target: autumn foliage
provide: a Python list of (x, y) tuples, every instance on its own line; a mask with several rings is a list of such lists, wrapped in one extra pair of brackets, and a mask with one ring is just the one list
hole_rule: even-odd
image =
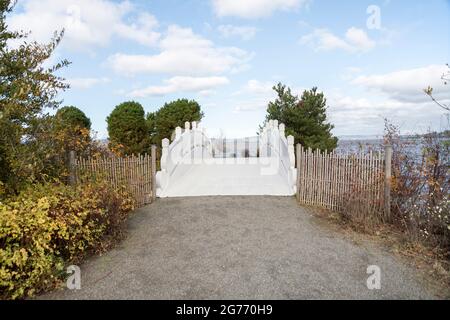
[(64, 185), (34, 185), (22, 191), (18, 197), (0, 203), (0, 299), (14, 299), (27, 297), (55, 287), (66, 277), (65, 268), (68, 264), (79, 263), (86, 255), (104, 251), (112, 246), (118, 240), (122, 238), (124, 230), (124, 222), (128, 214), (134, 207), (134, 201), (130, 195), (123, 190), (114, 190), (107, 183), (101, 182), (82, 184), (74, 188)]
[[(50, 110), (58, 110), (61, 102), (56, 99), (59, 92), (70, 88), (63, 79), (55, 75), (57, 71), (69, 65), (69, 61), (63, 60), (49, 68), (44, 67), (44, 62), (48, 61), (63, 36), (63, 32), (56, 33), (48, 45), (26, 40), (27, 33), (7, 30), (6, 15), (12, 11), (15, 1), (0, 0), (0, 299), (11, 299), (24, 298), (54, 287), (66, 276), (65, 268), (68, 264), (77, 263), (88, 254), (105, 250), (121, 238), (123, 231), (122, 227), (125, 219), (134, 206), (131, 196), (119, 188), (114, 190), (106, 183), (98, 181), (76, 186), (65, 185), (68, 172), (68, 153), (72, 150), (77, 152), (79, 156), (87, 155), (94, 156), (106, 152), (99, 143), (94, 141), (90, 128), (90, 120), (76, 107), (63, 107), (52, 116)], [(8, 46), (11, 40), (22, 42), (19, 46), (12, 47)]]
[(441, 133), (430, 133), (423, 136), (406, 138), (401, 136), (398, 128), (387, 122), (386, 127), (385, 143), (393, 145), (392, 211), (394, 223), (403, 228), (412, 241), (417, 241), (436, 246), (450, 252), (450, 181), (449, 177), (450, 159), (450, 137), (447, 132)]

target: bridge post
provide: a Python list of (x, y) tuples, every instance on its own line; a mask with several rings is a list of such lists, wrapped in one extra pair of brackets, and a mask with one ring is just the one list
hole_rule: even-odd
[(71, 150), (69, 153), (69, 184), (73, 186), (74, 185), (75, 185), (77, 180), (76, 173), (76, 162), (77, 162), (76, 158), (76, 154), (74, 150)]
[(182, 131), (181, 127), (177, 126), (179, 127), (176, 127), (175, 132), (175, 140), (177, 140), (181, 137), (182, 133)]
[(296, 147), (296, 191), (296, 196), (298, 203), (300, 200), (300, 191), (301, 165), (301, 158), (303, 153), (301, 144), (299, 142)]
[(391, 145), (386, 145), (385, 148), (385, 172), (384, 201), (385, 216), (388, 221), (391, 217), (391, 191), (392, 161), (392, 157), (393, 149)]
[(162, 152), (160, 165), (162, 171), (165, 171), (167, 167), (167, 162), (169, 150), (169, 146), (170, 142), (169, 139), (166, 138), (162, 140)]
[(285, 136), (285, 125), (283, 123), (279, 124), (279, 126), (280, 136), (284, 138)]
[(152, 201), (153, 203), (156, 199), (156, 191), (157, 187), (156, 178), (156, 147), (157, 146), (153, 145), (151, 147), (151, 177)]
[(291, 135), (290, 134), (287, 138), (288, 146), (288, 150), (290, 162), (290, 166), (291, 168), (295, 168), (295, 156), (294, 141), (294, 137)]

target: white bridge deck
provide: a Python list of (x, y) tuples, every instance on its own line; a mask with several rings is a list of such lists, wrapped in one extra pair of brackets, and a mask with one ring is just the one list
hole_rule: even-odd
[(169, 185), (159, 196), (164, 197), (206, 196), (221, 195), (259, 195), (292, 196), (292, 191), (288, 184), (286, 178), (277, 173), (273, 174), (263, 174), (264, 168), (269, 167), (259, 158), (244, 158), (238, 159), (236, 164), (236, 159), (214, 159), (214, 164), (200, 164), (186, 165), (178, 171), (183, 174), (176, 175)]
[[(290, 136), (286, 137), (284, 124), (280, 124), (275, 120), (270, 120), (263, 129), (255, 144), (248, 139), (241, 139), (245, 142), (241, 148), (233, 148), (233, 158), (217, 158), (217, 155), (224, 154), (223, 150), (215, 144), (195, 122), (186, 122), (184, 131), (178, 126), (175, 131), (175, 137), (171, 143), (167, 138), (162, 140), (161, 170), (156, 173), (157, 191), (157, 197), (207, 196), (222, 195), (258, 195), (291, 196), (296, 192), (296, 177), (294, 143), (294, 138)], [(230, 146), (225, 148), (229, 152)]]

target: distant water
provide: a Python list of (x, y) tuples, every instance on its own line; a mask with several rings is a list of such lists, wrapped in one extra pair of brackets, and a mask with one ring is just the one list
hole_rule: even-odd
[[(216, 157), (225, 157), (229, 158), (236, 157), (245, 157), (245, 155), (252, 157), (256, 157), (259, 146), (259, 138), (256, 136), (240, 139), (212, 139), (213, 148)], [(339, 138), (338, 146), (336, 152), (343, 153), (347, 152), (352, 153), (357, 153), (361, 151), (367, 152), (372, 151), (378, 151), (383, 149), (383, 141), (382, 137), (372, 136), (366, 136), (358, 135), (360, 136), (353, 135), (355, 136), (347, 136)]]
[[(355, 136), (351, 138), (346, 137), (342, 137), (339, 139), (338, 146), (336, 151), (342, 153), (347, 152), (352, 153), (375, 151), (375, 152), (384, 150), (384, 142), (382, 137), (376, 137), (372, 136), (360, 137)], [(425, 147), (424, 141), (422, 137), (406, 136), (402, 136), (401, 139), (403, 146), (403, 152), (405, 152), (409, 155), (412, 156), (418, 160), (422, 157)], [(449, 140), (449, 138), (442, 137), (438, 139), (441, 141)]]
[(342, 136), (338, 136), (339, 140), (346, 141), (364, 141), (368, 140), (369, 141), (378, 140), (382, 140), (383, 138), (383, 136), (377, 135), (346, 135)]
[[(256, 136), (240, 139), (212, 139), (213, 148), (215, 151), (215, 157), (245, 157), (246, 154), (251, 157), (256, 157), (259, 146), (259, 138)], [(372, 136), (355, 135), (353, 136), (347, 136), (339, 138), (338, 146), (336, 151), (340, 153), (348, 152), (351, 153), (356, 153), (362, 151), (367, 152), (371, 150), (374, 151), (382, 150), (383, 146), (383, 141), (382, 137)]]
[(378, 136), (371, 136), (355, 135), (353, 136), (347, 136), (339, 137), (338, 144), (336, 151), (340, 153), (347, 153), (345, 152), (353, 153), (374, 151), (375, 152), (379, 151), (383, 149), (383, 141), (382, 137)]

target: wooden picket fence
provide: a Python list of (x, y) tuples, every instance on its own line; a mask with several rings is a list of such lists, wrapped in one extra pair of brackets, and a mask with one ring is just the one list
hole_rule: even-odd
[(392, 149), (387, 147), (384, 154), (378, 153), (340, 154), (333, 152), (324, 152), (307, 150), (298, 144), (297, 149), (297, 199), (300, 204), (312, 206), (317, 206), (336, 211), (346, 210), (348, 203), (354, 199), (358, 200), (363, 210), (379, 212), (383, 215), (390, 215), (390, 166), (392, 154)]
[(132, 194), (136, 202), (136, 207), (141, 207), (151, 203), (156, 199), (156, 181), (155, 177), (156, 171), (156, 150), (152, 147), (152, 155), (145, 154), (143, 155), (133, 155), (121, 157), (76, 158), (72, 153), (71, 158), (71, 179), (72, 183), (82, 183), (91, 179), (101, 178), (106, 180), (115, 188), (125, 187), (127, 191)]

